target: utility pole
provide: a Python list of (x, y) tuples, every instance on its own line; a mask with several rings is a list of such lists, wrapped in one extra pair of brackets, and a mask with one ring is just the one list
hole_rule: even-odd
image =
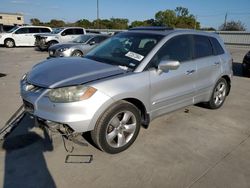
[(97, 29), (99, 29), (99, 0), (97, 0)]
[(227, 23), (227, 19), (228, 13), (226, 12), (224, 23), (224, 27), (226, 27)]
[(195, 20), (194, 28), (196, 31), (197, 27), (197, 16), (198, 18), (197, 14), (194, 19), (195, 19), (194, 22)]

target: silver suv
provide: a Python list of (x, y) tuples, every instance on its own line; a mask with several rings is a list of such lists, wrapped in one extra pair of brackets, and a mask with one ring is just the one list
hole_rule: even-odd
[(95, 34), (85, 34), (87, 35), (82, 35), (78, 37), (74, 40), (72, 42), (55, 44), (48, 49), (49, 55), (51, 57), (63, 57), (78, 56), (82, 56), (84, 55), (92, 49), (111, 36), (107, 35)]
[(58, 28), (54, 29), (51, 33), (45, 34), (41, 34), (35, 35), (35, 46), (36, 46), (41, 50), (46, 50), (51, 46), (58, 43), (63, 43), (72, 41), (81, 35), (86, 34), (86, 32), (84, 28), (76, 27), (68, 27), (64, 28)]
[(227, 51), (218, 35), (210, 33), (187, 30), (177, 30), (161, 27), (148, 27), (144, 28), (136, 28), (119, 34), (107, 40), (91, 51), (83, 58), (58, 58), (48, 60), (34, 66), (32, 70), (21, 79), (21, 94), (27, 111), (34, 115), (39, 123), (45, 125), (49, 128), (59, 130), (70, 137), (82, 132), (91, 131), (92, 139), (99, 148), (105, 152), (114, 154), (125, 150), (134, 142), (139, 132), (141, 125), (147, 127), (152, 120), (159, 116), (183, 107), (201, 102), (211, 109), (216, 109), (221, 107), (230, 91), (232, 75), (232, 58)]

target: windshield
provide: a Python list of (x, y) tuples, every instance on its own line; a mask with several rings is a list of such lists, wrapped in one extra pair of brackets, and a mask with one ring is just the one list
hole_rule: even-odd
[(15, 31), (15, 30), (19, 28), (20, 27), (16, 26), (14, 27), (8, 31), (7, 32), (7, 33), (11, 33)]
[(83, 35), (78, 37), (74, 40), (72, 41), (75, 43), (84, 43), (88, 41), (89, 39), (93, 37), (93, 35)]
[(51, 34), (56, 34), (60, 33), (63, 29), (64, 28), (56, 28), (52, 30)]
[(127, 33), (122, 33), (115, 36), (105, 41), (91, 51), (85, 56), (86, 58), (109, 64), (125, 66), (130, 68), (135, 69), (149, 53), (155, 46), (163, 37), (162, 35), (151, 34), (137, 33), (133, 33), (125, 32)]

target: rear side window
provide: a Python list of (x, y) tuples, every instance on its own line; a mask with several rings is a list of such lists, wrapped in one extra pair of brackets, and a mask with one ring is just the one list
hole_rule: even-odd
[(50, 29), (46, 28), (40, 28), (40, 33), (50, 33), (51, 32)]
[(83, 29), (74, 29), (74, 33), (75, 35), (84, 34)]
[(62, 35), (64, 36), (68, 35), (72, 35), (73, 33), (73, 29), (65, 29), (67, 30), (63, 31)]
[(214, 55), (220, 55), (225, 53), (222, 47), (216, 38), (212, 37), (210, 37), (210, 40), (213, 46), (214, 51)]
[(208, 37), (199, 35), (194, 35), (194, 58), (200, 58), (209, 56), (213, 55), (213, 51), (212, 46)]
[(192, 59), (192, 39), (190, 35), (180, 35), (173, 38), (166, 42), (166, 43), (158, 52), (154, 57), (151, 62), (152, 64), (152, 66), (156, 66), (163, 60), (176, 60), (180, 62), (182, 62), (187, 61)]
[(39, 33), (39, 28), (29, 28), (29, 33)]

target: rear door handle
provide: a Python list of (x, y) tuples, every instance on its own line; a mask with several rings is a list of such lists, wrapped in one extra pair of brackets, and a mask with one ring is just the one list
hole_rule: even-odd
[(194, 70), (188, 70), (187, 72), (186, 70), (186, 75), (191, 75), (196, 71)]
[(215, 61), (214, 66), (216, 66), (220, 65), (220, 62), (216, 62)]

